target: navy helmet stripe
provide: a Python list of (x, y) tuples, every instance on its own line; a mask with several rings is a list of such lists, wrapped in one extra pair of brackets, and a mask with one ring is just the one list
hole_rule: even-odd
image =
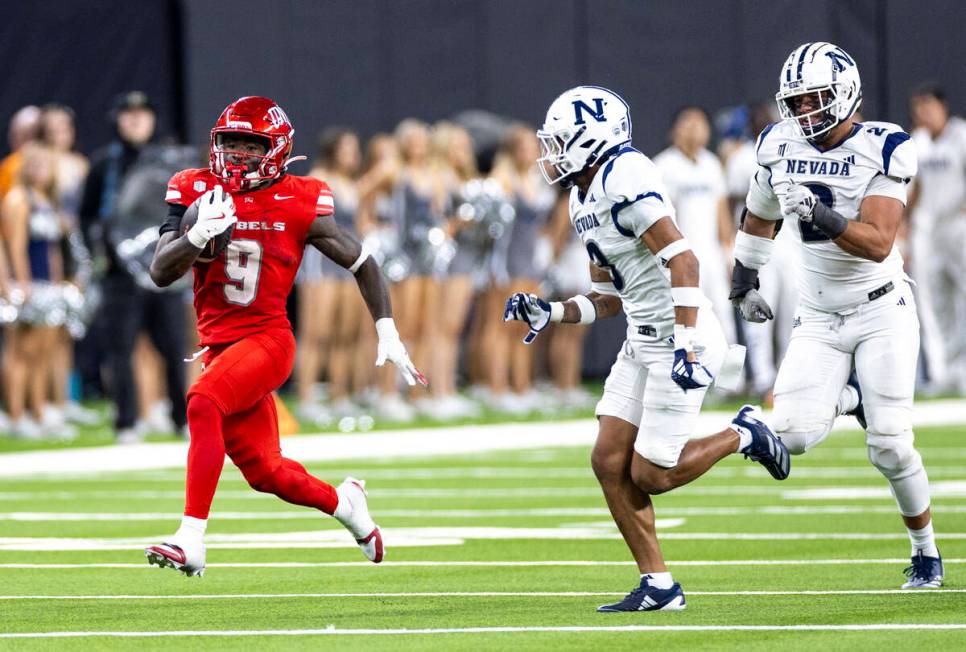
[(802, 79), (802, 71), (804, 63), (805, 58), (807, 53), (813, 44), (809, 43), (804, 45), (800, 54), (797, 65), (796, 80), (801, 81)]
[(882, 151), (884, 172), (888, 175), (892, 156), (895, 149), (900, 145), (910, 139), (909, 134), (904, 132), (895, 132), (890, 134), (885, 140)]
[(564, 151), (569, 150), (574, 143), (586, 130), (586, 126), (582, 126), (581, 128), (577, 130), (571, 138), (567, 142), (564, 147)]
[(655, 197), (663, 202), (663, 198), (658, 192), (647, 192), (639, 195), (633, 199), (620, 202), (614, 205), (611, 209), (611, 218), (614, 225), (618, 232), (627, 237), (636, 237), (632, 231), (620, 225), (618, 218), (618, 214), (627, 207), (637, 202), (650, 197)]

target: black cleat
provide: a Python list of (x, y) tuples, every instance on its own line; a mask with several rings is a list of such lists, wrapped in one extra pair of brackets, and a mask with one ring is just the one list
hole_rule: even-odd
[(745, 405), (740, 409), (738, 414), (731, 423), (734, 430), (741, 432), (748, 432), (751, 436), (751, 444), (739, 452), (743, 453), (746, 458), (759, 463), (777, 480), (784, 480), (790, 475), (790, 455), (787, 448), (784, 444), (761, 419), (762, 414), (759, 408), (749, 405)]

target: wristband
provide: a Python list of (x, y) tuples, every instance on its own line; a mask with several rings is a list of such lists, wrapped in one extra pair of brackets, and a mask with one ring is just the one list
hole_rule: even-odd
[(205, 238), (200, 232), (193, 228), (192, 228), (187, 231), (186, 236), (190, 243), (198, 249), (204, 249), (210, 239)]
[(375, 326), (379, 340), (382, 341), (392, 339), (400, 339), (393, 318), (389, 317), (384, 317), (375, 321)]
[(695, 327), (689, 327), (675, 323), (673, 330), (674, 342), (675, 350), (683, 349), (687, 352), (693, 352), (693, 336), (695, 331)]
[(577, 306), (579, 311), (579, 324), (589, 324), (595, 321), (596, 317), (596, 308), (591, 300), (584, 295), (574, 295), (569, 300), (574, 302)]
[(549, 305), (550, 306), (549, 321), (554, 322), (562, 322), (564, 314), (564, 306), (562, 302), (550, 302)]
[(736, 259), (734, 263), (732, 278), (731, 290), (729, 296), (729, 300), (739, 299), (744, 297), (749, 291), (759, 289), (760, 285), (757, 269), (750, 268), (743, 265), (741, 261)]
[(672, 305), (676, 307), (700, 307), (703, 303), (705, 298), (699, 287), (672, 287), (671, 290)]
[(848, 220), (838, 213), (820, 201), (817, 201), (813, 209), (812, 224), (832, 240), (836, 239), (844, 233), (848, 225)]

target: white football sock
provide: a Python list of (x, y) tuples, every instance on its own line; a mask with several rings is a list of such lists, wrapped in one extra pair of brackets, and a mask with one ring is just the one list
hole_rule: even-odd
[(670, 572), (661, 572), (659, 573), (649, 573), (641, 575), (641, 579), (647, 578), (650, 586), (661, 589), (670, 589), (673, 585), (673, 580)]
[(735, 429), (738, 434), (739, 438), (738, 449), (737, 447), (736, 453), (741, 453), (751, 445), (752, 441), (752, 437), (751, 432), (743, 428), (741, 429)]
[(181, 524), (175, 536), (176, 538), (199, 539), (203, 539), (207, 525), (207, 519), (201, 519), (183, 515)]
[(907, 528), (912, 545), (912, 556), (916, 556), (919, 551), (922, 551), (923, 555), (929, 557), (938, 557), (939, 553), (936, 545), (932, 522), (931, 521), (923, 528), (916, 530)]
[(839, 397), (837, 404), (836, 415), (841, 415), (852, 411), (859, 405), (859, 396), (857, 390), (853, 387), (847, 384), (843, 389)]

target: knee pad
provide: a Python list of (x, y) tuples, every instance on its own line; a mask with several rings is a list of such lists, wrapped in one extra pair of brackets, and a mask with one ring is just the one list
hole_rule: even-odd
[(871, 434), (867, 435), (868, 457), (871, 463), (889, 480), (898, 480), (911, 476), (923, 469), (921, 456), (913, 445), (913, 432), (909, 430), (904, 433), (895, 435), (885, 435)]
[(907, 407), (871, 406), (866, 406), (865, 411), (868, 422), (868, 431), (870, 435), (881, 436), (904, 436), (908, 433), (910, 443), (912, 436), (911, 409)]
[(792, 412), (777, 405), (771, 420), (774, 433), (780, 438), (792, 455), (800, 455), (824, 440), (830, 431), (832, 423), (830, 418), (824, 419), (813, 411)]
[(220, 417), (219, 407), (210, 398), (202, 394), (192, 394), (189, 398), (187, 404), (187, 415), (190, 421), (197, 422), (209, 420)]

